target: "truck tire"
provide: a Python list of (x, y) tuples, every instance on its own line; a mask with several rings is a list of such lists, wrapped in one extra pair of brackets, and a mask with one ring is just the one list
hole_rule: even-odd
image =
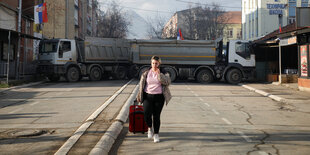
[(237, 84), (241, 82), (242, 78), (242, 74), (240, 70), (236, 69), (232, 69), (228, 71), (226, 75), (226, 79), (228, 83), (233, 84)]
[(48, 76), (48, 79), (53, 82), (56, 82), (60, 80), (60, 76), (54, 75), (50, 75), (52, 76)]
[(71, 82), (75, 82), (79, 81), (81, 74), (80, 76), (80, 72), (78, 68), (76, 67), (71, 67), (67, 70), (66, 77), (67, 81)]
[(172, 82), (176, 80), (176, 75), (177, 77), (175, 70), (174, 69), (170, 67), (167, 67), (163, 69), (169, 74), (171, 81)]
[(90, 76), (89, 77), (91, 81), (98, 81), (102, 79), (102, 73), (101, 69), (97, 66), (96, 66), (92, 67), (92, 68), (90, 72)]
[(200, 70), (197, 75), (196, 78), (197, 82), (202, 83), (210, 83), (214, 81), (214, 79), (213, 75), (210, 70)]
[(113, 78), (120, 80), (122, 80), (126, 79), (127, 75), (127, 69), (125, 67), (121, 66), (119, 67), (118, 68), (114, 74), (113, 72)]

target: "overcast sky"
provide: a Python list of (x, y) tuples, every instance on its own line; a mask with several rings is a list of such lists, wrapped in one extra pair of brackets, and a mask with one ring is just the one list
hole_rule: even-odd
[[(189, 4), (186, 2), (192, 2), (196, 3), (199, 2), (203, 4), (209, 4), (216, 3), (221, 6), (224, 10), (229, 11), (241, 11), (241, 0), (116, 0), (125, 10), (130, 9), (134, 10), (135, 11), (141, 16), (146, 19), (149, 17), (155, 17), (158, 13), (160, 16), (164, 16), (169, 18), (177, 11), (183, 10), (187, 8)], [(101, 6), (106, 6), (113, 0), (98, 0)]]

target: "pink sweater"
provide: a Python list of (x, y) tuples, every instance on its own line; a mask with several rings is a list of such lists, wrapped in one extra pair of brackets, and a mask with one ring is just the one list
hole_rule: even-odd
[(158, 76), (155, 72), (150, 69), (147, 76), (145, 88), (145, 92), (149, 94), (162, 94), (162, 87), (160, 81), (158, 80)]

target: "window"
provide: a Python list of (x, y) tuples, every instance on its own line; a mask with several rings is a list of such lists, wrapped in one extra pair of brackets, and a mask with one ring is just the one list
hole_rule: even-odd
[(238, 29), (237, 32), (237, 39), (241, 39), (242, 33), (241, 29)]
[(250, 60), (250, 44), (248, 43), (237, 42), (235, 45), (236, 53), (237, 54), (242, 57), (248, 60), (249, 58)]
[(233, 38), (233, 28), (229, 28), (227, 31), (227, 38)]
[[(2, 60), (7, 60), (8, 58), (8, 43), (0, 42), (0, 47)], [(13, 60), (15, 56), (15, 47), (12, 43), (10, 46), (10, 54), (9, 58), (10, 56), (10, 61), (14, 61)]]
[(295, 17), (296, 4), (296, 0), (289, 0), (289, 17)]
[(63, 53), (71, 51), (71, 42), (69, 41), (62, 41), (60, 42), (59, 51), (59, 58), (63, 58)]
[(78, 8), (75, 8), (74, 13), (74, 17), (76, 27), (78, 24), (79, 26), (78, 21)]
[(308, 0), (302, 0), (301, 3), (301, 7), (308, 7)]

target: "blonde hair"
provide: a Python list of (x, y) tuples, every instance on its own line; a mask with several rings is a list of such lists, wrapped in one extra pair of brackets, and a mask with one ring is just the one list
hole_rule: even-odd
[(161, 63), (161, 58), (158, 56), (154, 55), (153, 57), (152, 55), (151, 61), (154, 60), (159, 61), (157, 62)]

